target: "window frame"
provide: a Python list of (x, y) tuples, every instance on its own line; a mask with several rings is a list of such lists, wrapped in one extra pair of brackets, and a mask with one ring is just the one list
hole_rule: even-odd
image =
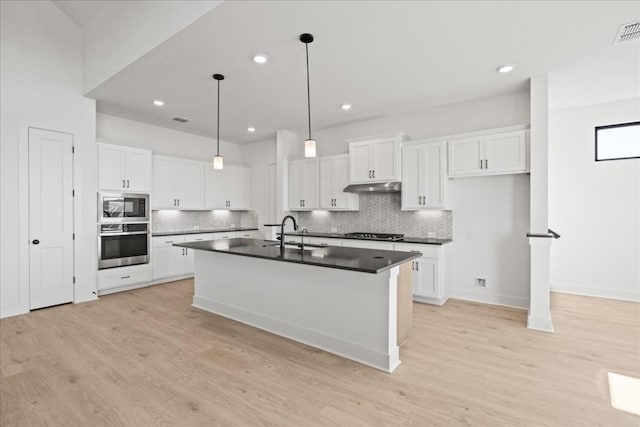
[(598, 131), (600, 130), (613, 128), (635, 126), (640, 126), (640, 121), (633, 121), (635, 122), (630, 122), (608, 125), (599, 126), (595, 126), (594, 134), (595, 138), (595, 147), (594, 158), (596, 162), (608, 161), (621, 160), (636, 159), (640, 159), (640, 155), (638, 156), (612, 158), (598, 159)]

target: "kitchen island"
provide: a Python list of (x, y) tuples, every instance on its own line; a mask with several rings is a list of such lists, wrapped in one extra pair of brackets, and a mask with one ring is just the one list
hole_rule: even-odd
[(400, 363), (397, 331), (398, 323), (398, 277), (402, 267), (421, 256), (419, 252), (399, 252), (329, 246), (281, 249), (276, 242), (254, 239), (229, 239), (175, 244), (195, 251), (195, 279), (193, 306), (327, 351), (391, 373)]

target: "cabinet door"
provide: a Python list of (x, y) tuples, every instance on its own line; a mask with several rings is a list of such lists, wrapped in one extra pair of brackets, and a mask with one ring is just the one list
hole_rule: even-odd
[(421, 178), (423, 186), (420, 191), (423, 197), (423, 208), (439, 208), (445, 206), (444, 192), (445, 186), (445, 179), (443, 167), (443, 161), (445, 153), (444, 143), (435, 143), (424, 145), (424, 154), (421, 158), (423, 159), (422, 176)]
[(325, 209), (333, 209), (334, 189), (335, 191), (334, 182), (334, 169), (333, 171), (334, 162), (334, 158), (321, 158), (319, 163), (320, 169), (319, 195), (320, 203), (320, 208)]
[(154, 157), (152, 163), (153, 167), (152, 180), (152, 193), (151, 204), (153, 209), (177, 209), (177, 189), (175, 161), (171, 159), (158, 157)]
[(402, 209), (408, 210), (411, 209), (418, 209), (422, 208), (421, 204), (422, 200), (421, 183), (423, 178), (422, 174), (424, 166), (423, 153), (424, 155), (424, 149), (422, 145), (410, 145), (402, 148), (402, 190), (401, 194), (402, 200)]
[(151, 187), (151, 152), (147, 150), (131, 148), (127, 148), (125, 160), (125, 177), (127, 190), (139, 192), (148, 192)]
[(486, 135), (484, 143), (484, 148), (485, 168), (488, 173), (526, 171), (527, 160), (526, 155), (526, 131), (517, 131), (491, 135)]
[(349, 159), (348, 154), (333, 158), (332, 179), (332, 183), (334, 203), (333, 209), (355, 210), (359, 209), (359, 195), (355, 193), (346, 193), (342, 190), (349, 184)]
[(414, 274), (414, 295), (425, 297), (437, 298), (439, 285), (438, 282), (438, 260), (424, 257), (421, 257), (413, 262)]
[(349, 163), (350, 183), (360, 183), (372, 181), (370, 174), (372, 169), (373, 160), (372, 162), (372, 151), (370, 142), (366, 141), (366, 142), (349, 143)]
[(303, 208), (310, 209), (317, 209), (319, 206), (319, 164), (318, 159), (310, 159), (304, 161), (304, 175), (305, 173), (304, 187)]
[(484, 159), (483, 152), (483, 141), (484, 137), (473, 137), (454, 140), (450, 140), (448, 144), (449, 153), (449, 176), (455, 176), (470, 175), (482, 173), (485, 165), (482, 163)]
[(379, 140), (371, 142), (372, 146), (372, 158), (373, 162), (372, 166), (373, 176), (373, 181), (392, 181), (400, 179), (399, 168), (399, 141), (395, 138), (393, 139)]
[(186, 160), (176, 160), (175, 164), (177, 187), (178, 208), (183, 209), (204, 209), (204, 164), (200, 162), (194, 162)]
[(289, 162), (288, 179), (289, 200), (288, 202), (290, 210), (299, 210), (303, 209), (302, 204), (303, 204), (305, 184), (305, 167), (304, 160), (298, 160)]
[(205, 180), (206, 200), (205, 205), (206, 209), (227, 209), (226, 202), (228, 200), (229, 188), (231, 184), (229, 179), (228, 168), (220, 170), (213, 169), (213, 165), (205, 165)]
[(126, 188), (125, 167), (125, 156), (126, 148), (124, 147), (102, 144), (98, 144), (98, 187), (102, 190), (122, 190)]
[(185, 258), (183, 248), (171, 246), (164, 246), (160, 247), (153, 247), (152, 259), (153, 271), (153, 279), (155, 280), (185, 274)]
[(194, 258), (195, 258), (194, 254), (194, 250), (186, 248), (184, 248), (184, 252), (183, 256), (184, 262), (184, 273), (182, 274), (193, 274), (195, 269), (194, 268)]
[(235, 166), (230, 166), (227, 171), (228, 175), (228, 180), (227, 185), (228, 193), (227, 201), (228, 209), (239, 210), (244, 210), (249, 208), (249, 172), (248, 168)]

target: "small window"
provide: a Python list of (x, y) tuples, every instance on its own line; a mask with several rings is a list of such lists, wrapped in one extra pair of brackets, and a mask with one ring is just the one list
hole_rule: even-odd
[(599, 161), (640, 158), (640, 122), (625, 123), (595, 127), (595, 160)]

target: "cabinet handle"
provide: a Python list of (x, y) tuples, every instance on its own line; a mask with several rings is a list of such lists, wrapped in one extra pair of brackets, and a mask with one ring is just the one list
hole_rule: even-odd
[(127, 178), (127, 188), (131, 187), (130, 186), (130, 182)]
[(306, 205), (306, 200), (304, 199), (302, 200), (303, 204), (303, 207), (307, 206)]
[(181, 200), (177, 199), (177, 205), (180, 206), (180, 201)]
[(484, 160), (480, 159), (480, 168), (483, 169), (483, 161)]
[(188, 255), (188, 248), (185, 248), (185, 255)]
[(488, 169), (488, 161), (489, 160), (485, 159), (485, 169)]
[(123, 178), (122, 183), (122, 188), (125, 188), (125, 181)]
[(175, 241), (165, 241), (165, 243), (169, 244), (167, 243), (172, 243)]
[(372, 171), (371, 170), (367, 171), (369, 172), (369, 178), (372, 178)]
[(375, 170), (371, 171), (373, 172), (373, 178), (375, 178)]
[(419, 262), (416, 261), (415, 263), (416, 265), (416, 271), (419, 271)]
[(121, 276), (121, 279), (126, 279), (132, 277), (129, 275), (125, 275), (127, 276)]

